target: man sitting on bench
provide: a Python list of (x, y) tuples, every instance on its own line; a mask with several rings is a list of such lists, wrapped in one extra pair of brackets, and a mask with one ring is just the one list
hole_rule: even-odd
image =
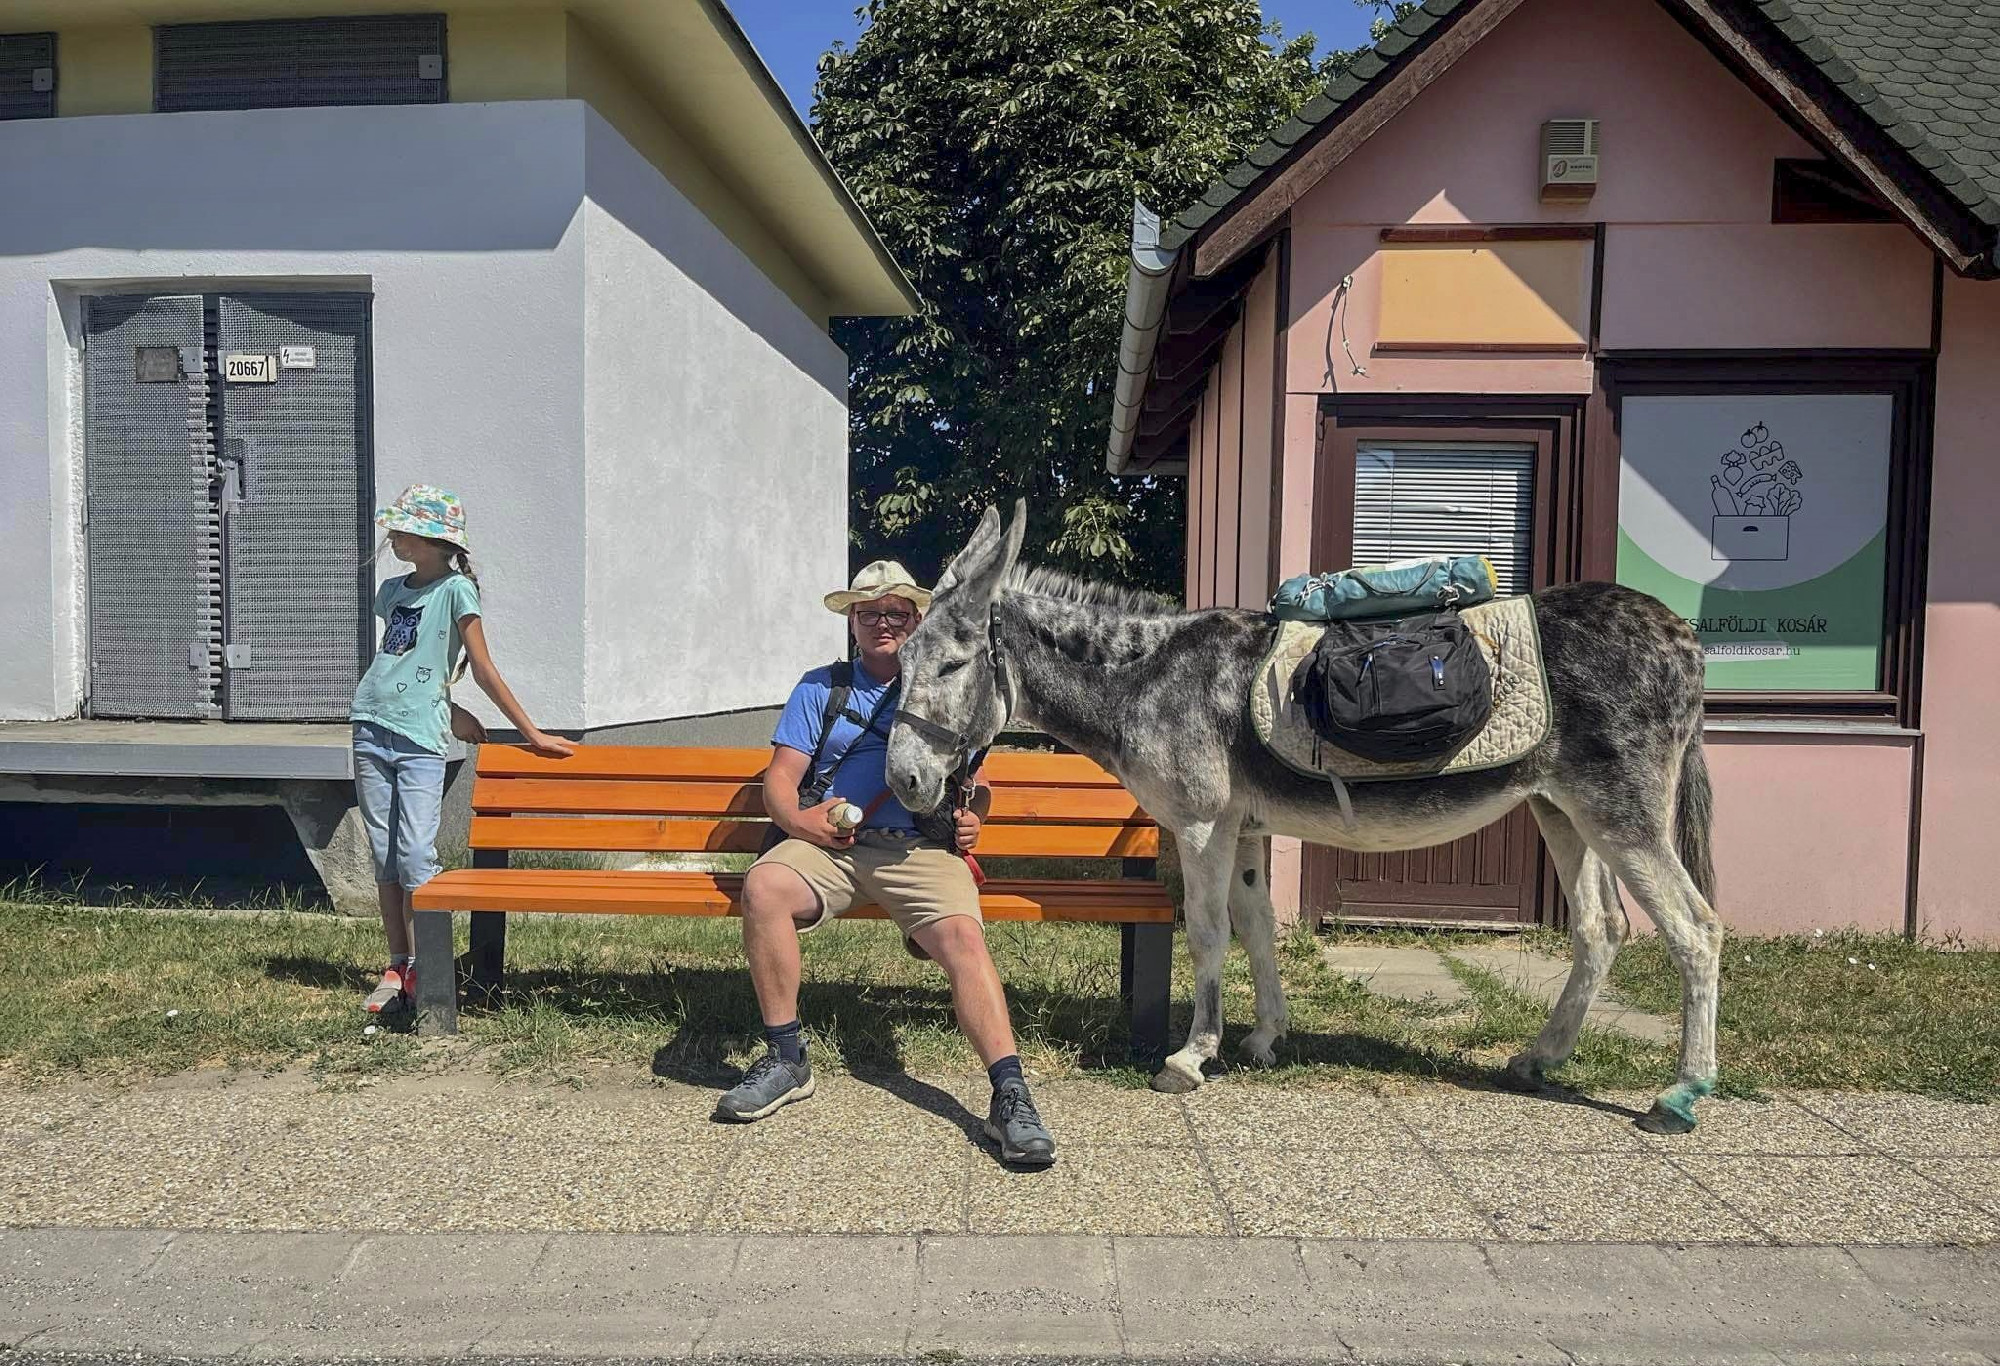
[[(895, 921), (911, 954), (937, 962), (950, 980), (959, 1025), (987, 1065), (994, 1092), (984, 1131), (1010, 1163), (1044, 1165), (1054, 1162), (1054, 1142), (1028, 1095), (1001, 984), (984, 939), (977, 886), (965, 856), (975, 844), (990, 791), (980, 786), (969, 810), (956, 811), (956, 849), (925, 840), (913, 815), (888, 792), (885, 776), (886, 742), (899, 688), (899, 653), (931, 599), (899, 564), (880, 560), (860, 570), (847, 590), (826, 594), (825, 606), (847, 617), (859, 658), (809, 672), (792, 691), (774, 736), (774, 754), (763, 780), (763, 804), (784, 839), (763, 854), (744, 879), (741, 908), (746, 955), (764, 1021), (768, 1051), (718, 1104), (718, 1118), (755, 1121), (814, 1093), (798, 1015), (801, 933), (857, 905), (876, 903)], [(860, 809), (858, 831), (835, 823), (844, 805)]]

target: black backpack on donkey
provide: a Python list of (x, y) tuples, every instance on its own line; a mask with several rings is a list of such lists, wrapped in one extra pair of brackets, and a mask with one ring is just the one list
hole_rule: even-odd
[(1471, 740), (1487, 722), (1492, 710), (1492, 674), (1478, 641), (1455, 610), (1389, 620), (1335, 620), (1292, 675), (1289, 692), (1321, 739), (1342, 750), (1382, 764), (1443, 760)]

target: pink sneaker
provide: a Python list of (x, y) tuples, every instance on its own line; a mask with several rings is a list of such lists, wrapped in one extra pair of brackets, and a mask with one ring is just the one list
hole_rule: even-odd
[(399, 967), (394, 965), (385, 969), (378, 985), (365, 1000), (364, 1009), (370, 1013), (393, 1013), (413, 1009), (416, 978), (414, 963)]

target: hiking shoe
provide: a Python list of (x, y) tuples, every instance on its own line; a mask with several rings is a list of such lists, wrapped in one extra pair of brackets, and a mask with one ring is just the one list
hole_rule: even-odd
[(364, 1001), (364, 1009), (371, 1014), (394, 1013), (411, 1009), (414, 1002), (416, 975), (414, 964), (399, 967), (392, 965), (384, 971), (378, 985)]
[(1023, 1081), (1009, 1079), (995, 1090), (985, 1128), (986, 1135), (1000, 1146), (1002, 1161), (1023, 1165), (1046, 1166), (1055, 1162), (1055, 1144), (1052, 1136), (1040, 1117)]
[(715, 1118), (737, 1122), (752, 1122), (766, 1117), (788, 1104), (809, 1098), (814, 1092), (815, 1086), (810, 1064), (804, 1060), (790, 1064), (772, 1050), (753, 1063), (737, 1086), (720, 1098), (715, 1113)]

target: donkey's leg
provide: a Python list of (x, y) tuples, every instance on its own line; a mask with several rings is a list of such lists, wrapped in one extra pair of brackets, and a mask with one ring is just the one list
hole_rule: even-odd
[(1247, 1060), (1262, 1067), (1276, 1062), (1272, 1044), (1287, 1033), (1287, 1006), (1277, 964), (1275, 911), (1270, 898), (1265, 863), (1265, 840), (1248, 836), (1238, 841), (1228, 891), (1229, 917), (1236, 939), (1244, 945), (1250, 964), (1255, 988), (1256, 1029), (1243, 1041), (1240, 1051)]
[(1227, 831), (1211, 822), (1174, 830), (1184, 884), (1186, 936), (1195, 972), (1194, 1007), (1189, 1036), (1183, 1048), (1168, 1058), (1151, 1082), (1155, 1090), (1182, 1094), (1202, 1085), (1202, 1064), (1217, 1058), (1222, 1027), (1221, 978), (1229, 931), (1228, 882), (1234, 860), (1237, 827), (1233, 822)]
[(1528, 1089), (1540, 1085), (1545, 1071), (1561, 1065), (1573, 1051), (1583, 1020), (1625, 938), (1626, 924), (1615, 881), (1607, 864), (1584, 840), (1567, 814), (1546, 799), (1537, 797), (1530, 804), (1569, 902), (1572, 922), (1573, 962), (1571, 974), (1541, 1033), (1530, 1048), (1511, 1059), (1506, 1069), (1511, 1081)]
[(1676, 1084), (1661, 1093), (1639, 1126), (1653, 1133), (1686, 1133), (1696, 1126), (1693, 1103), (1713, 1092), (1717, 1079), (1716, 1030), (1719, 963), (1724, 927), (1662, 832), (1648, 838), (1612, 836), (1592, 831), (1592, 842), (1604, 855), (1612, 869), (1659, 928), (1682, 978), (1682, 1036)]

